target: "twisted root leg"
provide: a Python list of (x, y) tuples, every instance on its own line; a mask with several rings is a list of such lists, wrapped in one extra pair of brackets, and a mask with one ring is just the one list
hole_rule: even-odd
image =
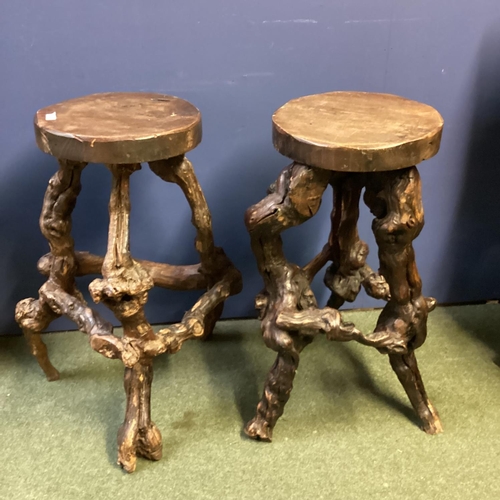
[(261, 400), (258, 404), (255, 417), (246, 424), (244, 431), (248, 436), (254, 439), (270, 442), (272, 441), (272, 435), (274, 426), (283, 413), (285, 405), (289, 399), (293, 386), (293, 382), (299, 363), (299, 352), (311, 341), (305, 341), (299, 338), (293, 339), (290, 335), (291, 348), (287, 351), (279, 352), (275, 361), (267, 377), (263, 394)]
[[(164, 181), (177, 184), (183, 192), (190, 206), (192, 213), (191, 221), (196, 231), (195, 246), (201, 260), (200, 273), (205, 277), (209, 289), (235, 269), (233, 265), (225, 255), (221, 259), (222, 249), (215, 246), (213, 236), (211, 215), (206, 200), (191, 163), (185, 156), (181, 155), (167, 160), (154, 161), (149, 164), (152, 171)], [(205, 319), (203, 338), (208, 338), (212, 333), (214, 327), (223, 312), (224, 305), (222, 301), (211, 311), (207, 315)], [(239, 276), (239, 287), (241, 290), (241, 276)]]
[[(281, 415), (289, 398), (299, 360), (299, 354), (318, 332), (317, 325), (328, 327), (328, 319), (317, 310), (317, 304), (309, 284), (308, 272), (287, 261), (283, 253), (280, 233), (288, 228), (301, 224), (314, 215), (319, 208), (322, 195), (328, 183), (330, 173), (298, 164), (293, 164), (283, 170), (275, 184), (271, 186), (267, 197), (246, 211), (246, 222), (251, 238), (252, 248), (266, 287), (265, 292), (257, 297), (256, 304), (261, 310), (261, 325), (264, 341), (268, 347), (278, 352), (278, 357), (267, 378), (263, 395), (255, 416), (245, 427), (246, 434), (252, 438), (271, 441), (273, 428)], [(303, 317), (300, 315), (300, 311), (311, 311)]]
[(357, 228), (357, 223), (359, 216), (359, 201), (363, 184), (363, 177), (358, 175), (333, 174), (331, 182), (334, 192), (334, 206), (331, 216), (331, 231), (329, 239), (329, 244), (333, 263), (328, 268), (323, 282), (332, 292), (327, 306), (337, 309), (341, 307), (345, 301), (353, 302), (360, 291), (362, 278), (359, 271), (365, 264), (368, 253), (368, 246), (360, 240)]
[(52, 364), (49, 358), (47, 348), (40, 335), (38, 332), (33, 332), (23, 328), (23, 333), (29, 345), (31, 354), (35, 357), (40, 367), (43, 371), (48, 381), (54, 381), (59, 380), (60, 376), (59, 372)]
[[(120, 165), (107, 165), (114, 176), (109, 206), (110, 220), (107, 252), (102, 262), (102, 279), (95, 279), (88, 288), (95, 303), (103, 302), (122, 323), (124, 333), (122, 338), (117, 337), (99, 321), (95, 321), (92, 329), (91, 342), (92, 348), (108, 358), (120, 358), (125, 365), (124, 385), (127, 399), (125, 420), (118, 434), (118, 463), (128, 472), (134, 472), (138, 455), (153, 460), (160, 460), (162, 452), (161, 434), (151, 419), (150, 401), (153, 372), (152, 363), (153, 357), (166, 352), (173, 353), (179, 350), (186, 339), (203, 336), (207, 328), (211, 330), (221, 311), (220, 305), (230, 295), (237, 293), (241, 290), (241, 276), (221, 249), (213, 246), (209, 211), (204, 209), (198, 195), (203, 196), (199, 187), (189, 175), (193, 173), (189, 162), (180, 157), (170, 161), (153, 163), (152, 170), (166, 180), (178, 183), (189, 192), (194, 188), (195, 194), (189, 200), (192, 205), (194, 222), (197, 229), (196, 247), (202, 256), (201, 272), (207, 275), (203, 282), (209, 284), (209, 289), (185, 315), (180, 323), (163, 329), (156, 336), (144, 313), (144, 306), (147, 301), (149, 291), (155, 283), (147, 267), (132, 258), (130, 253), (129, 234), (130, 203), (129, 190), (130, 175), (140, 168), (140, 164)], [(61, 303), (67, 309), (78, 312), (78, 308), (68, 299)], [(214, 273), (209, 275), (205, 271), (208, 260)]]
[(125, 420), (118, 434), (118, 463), (128, 472), (135, 471), (137, 455), (154, 460), (161, 458), (161, 433), (151, 421), (150, 412), (150, 402), (151, 386), (153, 375), (152, 358), (143, 355), (139, 341), (155, 339), (154, 333), (144, 314), (144, 305), (147, 300), (148, 292), (154, 285), (152, 278), (146, 270), (131, 257), (129, 227), (130, 209), (129, 184), (131, 174), (141, 167), (137, 163), (128, 165), (107, 165), (113, 175), (112, 189), (109, 205), (110, 220), (108, 236), (108, 246), (102, 269), (103, 278), (94, 280), (88, 288), (95, 303), (102, 302), (110, 308), (123, 325), (123, 338), (117, 341), (105, 331), (103, 337), (94, 338), (90, 345), (100, 352), (111, 357), (120, 357), (126, 366), (124, 380), (124, 385), (127, 399)]
[(383, 277), (374, 272), (366, 263), (369, 250), (367, 244), (359, 238), (357, 227), (359, 215), (359, 202), (362, 189), (365, 183), (365, 177), (361, 174), (347, 174), (335, 173), (332, 178), (331, 182), (334, 192), (334, 206), (331, 216), (331, 231), (328, 244), (331, 250), (330, 254), (332, 263), (327, 270), (324, 280), (325, 285), (332, 291), (328, 306), (337, 309), (341, 307), (345, 301), (353, 303), (363, 285), (368, 294), (376, 298), (388, 300), (389, 296), (389, 288)]
[(442, 432), (443, 428), (438, 414), (434, 407), (427, 396), (421, 377), (414, 352), (412, 351), (404, 355), (393, 354), (389, 354), (390, 363), (398, 378), (405, 390), (412, 405), (420, 419), (422, 424), (422, 429), (429, 434), (436, 434)]
[(208, 314), (207, 315), (204, 322), (204, 333), (201, 339), (208, 339), (211, 337), (216, 324), (219, 320), (223, 312), (224, 308), (224, 302), (222, 302), (216, 306), (213, 311)]
[(442, 427), (436, 411), (427, 397), (413, 351), (424, 343), (427, 333), (427, 313), (435, 307), (435, 300), (423, 298), (421, 280), (417, 270), (412, 242), (419, 234), (424, 224), (420, 179), (417, 169), (413, 166), (405, 169), (370, 176), (365, 195), (365, 201), (374, 215), (373, 230), (379, 248), (380, 270), (389, 285), (391, 298), (380, 315), (375, 332), (379, 336), (398, 339), (406, 345), (406, 349), (398, 351), (387, 349), (380, 350), (389, 353), (391, 365), (397, 375), (422, 423), (423, 429), (429, 433), (442, 432)]
[(47, 348), (42, 339), (40, 334), (58, 315), (53, 312), (47, 305), (33, 298), (29, 298), (21, 301), (17, 304), (15, 316), (17, 321), (21, 327), (30, 349), (31, 353), (36, 359), (39, 365), (43, 371), (48, 381), (55, 381), (60, 378), (60, 374), (52, 364), (49, 358)]
[[(75, 296), (79, 296), (74, 279), (76, 268), (73, 240), (71, 236), (71, 215), (81, 188), (80, 177), (82, 171), (86, 164), (67, 160), (59, 160), (59, 169), (50, 180), (44, 198), (40, 220), (40, 230), (49, 243), (51, 253), (48, 259), (51, 264), (50, 272), (47, 284)], [(59, 374), (49, 361), (47, 350), (39, 334), (55, 319), (62, 314), (51, 306), (40, 293), (40, 299), (26, 299), (18, 303), (16, 310), (16, 320), (21, 327), (33, 353), (48, 379), (55, 380), (59, 379)]]
[(138, 455), (151, 460), (160, 460), (162, 455), (162, 440), (160, 431), (151, 420), (150, 411), (151, 387), (153, 372), (151, 360), (144, 360), (130, 368), (125, 368), (124, 384), (127, 400), (125, 419), (118, 433), (118, 463), (125, 471), (131, 473), (136, 469), (136, 460)]

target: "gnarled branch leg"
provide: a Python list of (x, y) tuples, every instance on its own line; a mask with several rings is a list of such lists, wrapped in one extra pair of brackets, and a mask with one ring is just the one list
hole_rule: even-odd
[(264, 340), (267, 346), (278, 352), (278, 357), (266, 380), (264, 392), (255, 417), (245, 426), (245, 431), (250, 437), (270, 441), (274, 425), (283, 412), (286, 403), (289, 397), (295, 372), (298, 365), (300, 352), (312, 339), (311, 334), (319, 332), (301, 331), (300, 327), (289, 331), (279, 326), (277, 319), (280, 313), (287, 311), (295, 312), (310, 309), (316, 309), (317, 305), (306, 274), (300, 267), (288, 262), (284, 256), (280, 233), (286, 229), (303, 223), (317, 212), (321, 202), (321, 198), (330, 178), (330, 172), (294, 163), (282, 171), (276, 183), (271, 186), (267, 197), (246, 211), (246, 224), (251, 236), (251, 245), (256, 258), (259, 270), (265, 282), (265, 292), (256, 298), (256, 304), (261, 310), (261, 326)]
[(375, 216), (372, 226), (379, 249), (380, 271), (389, 285), (391, 298), (380, 315), (375, 332), (404, 340), (409, 352), (400, 354), (389, 351), (391, 365), (396, 373), (423, 425), (425, 431), (432, 434), (442, 432), (442, 426), (437, 413), (428, 398), (424, 388), (413, 351), (424, 343), (426, 335), (428, 311), (435, 301), (423, 298), (421, 281), (417, 270), (412, 242), (419, 234), (424, 224), (424, 217), (421, 196), (421, 186), (420, 177), (415, 167), (410, 167), (401, 170), (379, 173), (370, 176), (365, 195), (365, 202)]
[(138, 455), (151, 460), (160, 460), (162, 455), (162, 439), (160, 431), (151, 420), (151, 389), (153, 374), (152, 359), (143, 359), (132, 367), (125, 367), (124, 385), (127, 399), (126, 408), (126, 417), (118, 432), (117, 440), (119, 449), (119, 464), (128, 472), (135, 471), (136, 457)]
[[(208, 288), (212, 287), (229, 273), (238, 283), (232, 289), (235, 294), (241, 290), (241, 277), (221, 248), (215, 246), (213, 238), (211, 215), (206, 200), (191, 163), (185, 156), (181, 155), (170, 159), (151, 162), (150, 167), (153, 172), (165, 181), (177, 184), (184, 193), (192, 211), (192, 223), (196, 230), (195, 246), (200, 256), (201, 265), (200, 273), (206, 277)], [(202, 337), (206, 338), (211, 335), (215, 324), (222, 314), (224, 303), (222, 299), (213, 310), (207, 313), (204, 320), (205, 325)]]
[(52, 381), (58, 380), (60, 376), (58, 371), (52, 364), (49, 358), (47, 348), (41, 337), (40, 332), (46, 329), (52, 321), (58, 317), (45, 302), (39, 299), (29, 298), (21, 301), (17, 304), (15, 314), (16, 320), (21, 327), (30, 349), (31, 353), (36, 359), (45, 374), (47, 380)]
[[(49, 243), (51, 255), (51, 268), (47, 284), (71, 295), (83, 301), (81, 294), (76, 288), (75, 279), (76, 266), (73, 240), (71, 236), (71, 215), (76, 203), (77, 197), (81, 189), (80, 178), (81, 172), (87, 164), (66, 160), (59, 160), (59, 169), (50, 180), (45, 195), (40, 220), (41, 231)], [(21, 327), (30, 346), (31, 351), (36, 357), (48, 380), (56, 380), (60, 377), (57, 371), (50, 362), (46, 347), (41, 339), (39, 334), (56, 318), (60, 315), (40, 294), (39, 299), (26, 299), (18, 303), (16, 309), (16, 320)]]
[(389, 354), (390, 363), (400, 382), (404, 388), (412, 405), (420, 419), (422, 423), (422, 429), (429, 434), (436, 434), (443, 431), (442, 424), (437, 411), (429, 399), (426, 392), (418, 367), (414, 351), (412, 350), (407, 353), (402, 355), (396, 354)]
[(327, 270), (324, 281), (326, 285), (332, 292), (327, 306), (338, 309), (347, 301), (353, 303), (363, 285), (369, 295), (387, 300), (389, 296), (389, 288), (384, 279), (374, 272), (366, 263), (366, 258), (368, 254), (368, 245), (359, 238), (357, 227), (359, 215), (359, 203), (361, 192), (364, 186), (365, 178), (363, 174), (353, 173), (349, 174), (335, 173), (332, 177), (331, 183), (334, 191), (334, 208), (331, 215), (332, 228), (329, 239), (332, 263)]
[[(154, 279), (146, 269), (155, 270), (154, 263), (140, 262), (131, 258), (129, 246), (129, 217), (130, 213), (129, 180), (131, 173), (141, 167), (137, 164), (108, 166), (113, 175), (113, 185), (109, 207), (110, 221), (107, 252), (102, 264), (103, 279), (94, 280), (89, 287), (93, 300), (107, 305), (123, 325), (124, 334), (121, 339), (105, 331), (91, 337), (91, 346), (97, 351), (110, 358), (120, 358), (125, 364), (125, 389), (127, 400), (125, 420), (118, 434), (118, 463), (128, 472), (135, 471), (137, 455), (154, 460), (161, 459), (162, 447), (160, 431), (151, 420), (150, 402), (153, 373), (152, 358), (164, 352), (176, 352), (188, 338), (203, 336), (207, 326), (207, 318), (229, 295), (240, 292), (241, 286), (241, 275), (227, 258), (222, 250), (213, 246), (209, 213), (189, 162), (154, 162), (152, 169), (166, 180), (179, 183), (187, 193), (194, 189), (193, 194), (186, 194), (193, 209), (193, 217), (197, 232), (196, 246), (202, 257), (201, 272), (206, 283), (214, 281), (209, 289), (185, 315), (181, 323), (167, 327), (155, 335), (144, 314), (143, 307), (147, 300), (148, 290), (154, 286)], [(205, 272), (203, 266), (209, 266), (220, 274)], [(170, 286), (175, 278), (175, 273), (171, 273), (166, 284)], [(94, 266), (99, 258), (86, 259)]]
[(245, 433), (252, 438), (270, 442), (272, 438), (273, 429), (277, 421), (283, 413), (285, 405), (289, 399), (293, 386), (293, 382), (299, 363), (299, 356), (304, 347), (312, 341), (312, 338), (298, 335), (293, 336), (282, 332), (281, 338), (282, 346), (286, 338), (287, 349), (279, 348), (276, 360), (269, 372), (265, 382), (263, 395), (257, 407), (256, 415), (245, 427)]
[[(131, 343), (139, 351), (132, 362), (126, 363), (125, 374), (125, 387), (127, 402), (125, 419), (118, 435), (119, 452), (118, 463), (128, 472), (135, 471), (137, 455), (154, 460), (161, 458), (161, 433), (151, 420), (150, 411), (150, 397), (153, 374), (152, 359), (141, 352), (139, 347), (142, 340), (153, 340), (156, 336), (145, 317), (143, 307), (147, 300), (148, 292), (154, 285), (152, 278), (130, 255), (129, 219), (130, 215), (129, 182), (130, 175), (141, 166), (137, 164), (129, 165), (109, 165), (113, 178), (112, 189), (109, 206), (110, 220), (107, 251), (102, 268), (103, 279), (96, 279), (90, 284), (89, 289), (94, 301), (103, 303), (110, 308), (123, 325), (124, 334), (123, 341)], [(96, 338), (96, 342), (90, 344), (100, 352), (108, 345), (111, 351), (115, 348), (103, 338)]]

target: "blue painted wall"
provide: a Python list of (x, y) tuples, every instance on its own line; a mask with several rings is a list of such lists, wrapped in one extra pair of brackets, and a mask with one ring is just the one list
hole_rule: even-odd
[[(36, 150), (31, 122), (36, 109), (75, 96), (104, 91), (156, 91), (186, 97), (203, 111), (204, 141), (190, 154), (212, 211), (216, 241), (244, 273), (244, 292), (227, 302), (225, 317), (253, 316), (253, 297), (261, 285), (242, 220), (245, 208), (261, 198), (287, 160), (273, 150), (270, 133), (271, 113), (290, 98), (313, 93), (344, 89), (397, 93), (435, 106), (445, 118), (445, 130), (440, 155), (421, 165), (427, 225), (415, 246), (426, 293), (444, 301), (470, 301), (500, 297), (500, 2), (496, 0), (457, 1), (415, 0), (406, 3), (393, 0), (176, 0), (170, 1), (27, 0), (2, 3), (0, 21), (0, 116), (3, 124), (0, 136), (0, 331), (7, 334), (19, 332), (12, 318), (16, 301), (34, 294), (43, 281), (36, 271), (35, 262), (48, 248), (38, 229), (38, 216), (46, 183), (57, 167), (54, 159)], [(146, 169), (132, 177), (132, 251), (136, 257), (181, 264), (196, 262), (188, 205), (175, 186), (163, 184)], [(77, 249), (105, 253), (110, 175), (102, 166), (95, 165), (84, 171), (82, 194), (74, 215), (74, 231)], [(317, 217), (285, 235), (289, 258), (303, 264), (321, 248), (328, 234), (331, 198), (328, 194)], [(152, 323), (178, 320), (198, 294), (154, 290), (147, 311)], [(369, 214), (365, 212), (360, 223), (363, 236), (372, 244)], [(314, 284), (319, 300), (326, 301), (327, 294), (318, 278)], [(362, 307), (376, 303), (362, 295), (354, 305)], [(54, 328), (72, 327), (70, 323), (58, 320)], [(85, 291), (89, 280), (81, 279)]]

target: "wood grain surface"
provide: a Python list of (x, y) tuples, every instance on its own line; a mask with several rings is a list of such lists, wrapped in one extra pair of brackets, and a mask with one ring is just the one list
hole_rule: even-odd
[(415, 165), (435, 155), (439, 149), (443, 124), (442, 116), (431, 106), (397, 96), (388, 94), (357, 92), (331, 92), (301, 97), (290, 101), (276, 111), (273, 116), (273, 140), (275, 148), (284, 155), (300, 163), (329, 170), (352, 172), (365, 172), (393, 170)]
[(169, 158), (183, 154), (197, 146), (201, 140), (202, 133), (200, 112), (194, 105), (180, 98), (156, 93), (124, 93), (120, 92), (95, 94), (69, 100), (40, 109), (35, 116), (34, 123), (37, 143), (41, 150), (62, 159), (87, 162), (117, 164), (153, 161)]

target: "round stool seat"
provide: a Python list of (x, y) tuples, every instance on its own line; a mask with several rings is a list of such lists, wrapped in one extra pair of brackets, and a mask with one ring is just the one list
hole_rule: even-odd
[(302, 164), (335, 171), (356, 172), (386, 171), (413, 166), (435, 155), (439, 149), (443, 124), (442, 116), (431, 106), (397, 96), (388, 94), (357, 92), (331, 92), (293, 99), (277, 110), (273, 116), (273, 142), (276, 149), (284, 155)]
[(58, 158), (84, 162), (117, 164), (146, 162), (164, 159), (183, 154), (197, 146), (201, 140), (202, 133), (200, 112), (195, 106), (180, 98), (161, 94), (160, 93), (101, 93), (73, 99), (43, 108), (36, 113), (34, 121), (37, 144), (41, 150)]

